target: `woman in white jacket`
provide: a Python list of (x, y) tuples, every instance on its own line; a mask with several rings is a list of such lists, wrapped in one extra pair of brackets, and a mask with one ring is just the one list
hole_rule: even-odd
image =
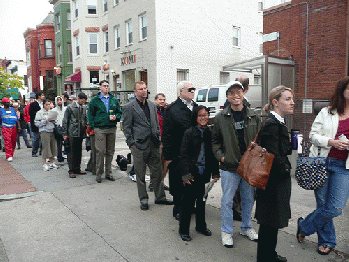
[(310, 138), (312, 145), (310, 152), (310, 156), (317, 156), (319, 147), (321, 156), (327, 157), (326, 166), (328, 173), (328, 178), (324, 186), (315, 190), (315, 195), (317, 204), (317, 208), (304, 219), (299, 217), (298, 221), (297, 238), (298, 242), (302, 242), (306, 236), (316, 233), (318, 234), (318, 248), (317, 252), (322, 255), (328, 255), (336, 245), (336, 238), (333, 218), (341, 215), (349, 196), (349, 173), (348, 142), (344, 142), (338, 139), (339, 136), (344, 135), (349, 139), (349, 77), (345, 77), (338, 82), (334, 93), (331, 99), (330, 106), (322, 109), (317, 116), (312, 126), (310, 133)]

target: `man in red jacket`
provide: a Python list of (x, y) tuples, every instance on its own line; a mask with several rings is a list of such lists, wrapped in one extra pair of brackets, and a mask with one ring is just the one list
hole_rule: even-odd
[(25, 106), (24, 110), (23, 117), (28, 126), (28, 130), (30, 135), (31, 140), (32, 139), (32, 135), (30, 123), (30, 117), (29, 112), (30, 104), (36, 100), (32, 97), (31, 97), (28, 104)]

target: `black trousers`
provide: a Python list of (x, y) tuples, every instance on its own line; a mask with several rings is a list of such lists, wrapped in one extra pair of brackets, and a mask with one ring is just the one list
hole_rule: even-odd
[(257, 262), (274, 261), (277, 255), (277, 252), (275, 251), (277, 243), (278, 228), (269, 226), (267, 225), (260, 225), (258, 235), (257, 256)]
[(83, 138), (81, 137), (68, 137), (69, 141), (69, 149), (67, 153), (67, 157), (69, 169), (69, 173), (73, 173), (80, 172), (81, 170), (81, 164), (82, 150), (82, 146)]
[(185, 184), (183, 197), (182, 204), (182, 212), (179, 231), (183, 234), (189, 234), (191, 215), (193, 211), (196, 202), (196, 230), (206, 230), (205, 213), (205, 202), (203, 201), (203, 197), (205, 190), (205, 185), (203, 182), (194, 180), (196, 181), (191, 182), (193, 185)]

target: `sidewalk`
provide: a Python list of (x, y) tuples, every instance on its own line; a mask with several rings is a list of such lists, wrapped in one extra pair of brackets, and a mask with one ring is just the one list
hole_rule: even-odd
[[(67, 163), (59, 170), (42, 171), (42, 158), (32, 158), (30, 149), (22, 149), (15, 152), (14, 161), (10, 163), (4, 161), (4, 153), (0, 152), (0, 170), (8, 176), (22, 176), (36, 191), (19, 191), (16, 184), (8, 185), (6, 193), (0, 196), (0, 261), (110, 261), (247, 261), (255, 261), (257, 244), (240, 235), (239, 230), (240, 222), (235, 223), (234, 248), (230, 249), (222, 247), (220, 237), (220, 187), (217, 183), (209, 196), (206, 212), (207, 223), (213, 234), (210, 238), (196, 233), (193, 216), (190, 234), (194, 240), (188, 243), (182, 241), (178, 234), (178, 223), (172, 216), (172, 206), (154, 205), (154, 193), (149, 193), (150, 210), (141, 212), (137, 195), (136, 184), (129, 179), (127, 173), (117, 169), (113, 170), (117, 181), (110, 181), (103, 179), (101, 184), (96, 184), (95, 177), (90, 174), (73, 179), (69, 179)], [(322, 256), (316, 253), (316, 237), (308, 238), (302, 245), (297, 242), (295, 236), (295, 222), (300, 215), (304, 216), (314, 209), (314, 193), (302, 190), (294, 183), (292, 194), (292, 219), (288, 228), (280, 230), (277, 249), (280, 254), (287, 257), (289, 261), (349, 261), (349, 246), (348, 239), (349, 221), (347, 208), (342, 216), (336, 219), (338, 242), (337, 251), (327, 256)], [(128, 150), (124, 142), (120, 141), (122, 136), (118, 133), (117, 153), (127, 154)], [(83, 169), (87, 163), (89, 154), (84, 150)], [(258, 225), (254, 223), (254, 228), (258, 230)]]

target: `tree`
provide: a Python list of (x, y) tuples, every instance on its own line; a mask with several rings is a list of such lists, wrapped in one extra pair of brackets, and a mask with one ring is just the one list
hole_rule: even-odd
[(7, 73), (4, 68), (0, 67), (0, 97), (9, 97), (14, 94), (4, 91), (6, 90), (15, 88), (19, 88), (24, 89), (23, 84), (22, 82), (23, 78), (15, 74)]

